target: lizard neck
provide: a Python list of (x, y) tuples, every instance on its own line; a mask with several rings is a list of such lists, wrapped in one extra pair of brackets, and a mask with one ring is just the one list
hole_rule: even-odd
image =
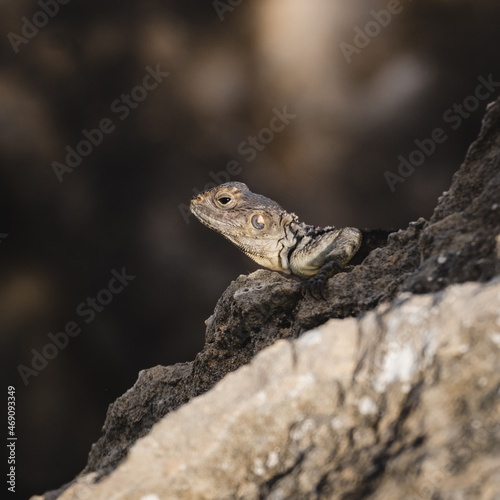
[(288, 274), (291, 274), (290, 263), (290, 256), (299, 243), (301, 238), (301, 234), (307, 226), (303, 223), (300, 223), (296, 215), (292, 213), (284, 212), (281, 216), (281, 220), (280, 222), (283, 229), (283, 236), (280, 241), (281, 248), (279, 252), (279, 260), (282, 271)]

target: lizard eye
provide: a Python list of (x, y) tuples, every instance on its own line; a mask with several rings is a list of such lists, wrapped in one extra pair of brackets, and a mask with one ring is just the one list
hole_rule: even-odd
[(225, 194), (217, 198), (217, 202), (221, 205), (223, 206), (227, 205), (232, 201), (232, 197)]
[(261, 215), (253, 215), (251, 219), (252, 225), (257, 229), (264, 229), (265, 225), (265, 221), (263, 216)]

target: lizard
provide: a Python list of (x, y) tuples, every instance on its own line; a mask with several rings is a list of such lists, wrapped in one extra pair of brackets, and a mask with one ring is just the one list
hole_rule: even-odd
[(261, 266), (293, 276), (302, 281), (300, 286), (303, 296), (309, 291), (314, 298), (316, 293), (321, 294), (327, 278), (342, 270), (359, 249), (362, 239), (361, 230), (352, 227), (338, 228), (332, 226), (318, 227), (299, 222), (297, 215), (286, 211), (276, 202), (262, 195), (251, 192), (245, 183), (239, 182), (228, 182), (199, 193), (191, 200), (190, 210), (200, 222), (225, 237)]

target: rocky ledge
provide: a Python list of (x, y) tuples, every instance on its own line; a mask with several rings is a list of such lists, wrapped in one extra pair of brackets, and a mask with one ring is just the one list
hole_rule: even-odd
[(428, 221), (421, 219), (394, 233), (365, 231), (365, 246), (353, 268), (329, 279), (325, 301), (301, 296), (296, 282), (264, 269), (235, 280), (223, 294), (207, 324), (205, 347), (193, 362), (166, 367), (158, 366), (141, 372), (135, 385), (109, 407), (100, 440), (92, 447), (86, 469), (70, 484), (36, 499), (156, 500), (161, 499), (318, 499), (500, 499), (500, 277), (500, 195), (500, 101), (489, 105), (480, 134)]

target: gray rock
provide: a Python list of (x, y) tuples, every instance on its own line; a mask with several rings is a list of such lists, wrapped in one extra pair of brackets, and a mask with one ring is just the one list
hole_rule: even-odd
[(496, 499), (500, 491), (500, 278), (484, 284), (471, 283), (451, 286), (444, 292), (420, 295), (402, 293), (390, 304), (384, 304), (360, 318), (334, 319), (293, 341), (280, 340), (257, 355), (250, 364), (228, 375), (211, 390), (162, 419), (145, 438), (138, 441), (122, 464), (112, 474), (93, 486), (74, 484), (59, 498), (72, 500), (80, 487), (79, 498), (96, 500), (181, 499), (274, 499), (351, 498), (392, 499), (433, 498)]
[[(448, 192), (442, 195), (430, 221), (420, 220), (388, 236), (365, 230), (364, 260), (347, 272), (336, 275), (328, 283), (327, 300), (302, 299), (296, 282), (264, 269), (235, 280), (223, 294), (207, 324), (206, 345), (193, 362), (142, 371), (136, 385), (109, 407), (101, 438), (93, 447), (82, 479), (101, 478), (90, 498), (135, 498), (154, 493), (161, 498), (428, 498), (467, 498), (499, 498), (498, 478), (492, 471), (498, 467), (498, 415), (498, 337), (500, 333), (498, 280), (486, 283), (499, 273), (500, 195), (500, 101), (489, 107), (478, 139), (471, 147)], [(70, 498), (78, 484), (71, 484), (60, 498)], [(331, 318), (337, 318), (320, 329), (303, 335)], [(145, 436), (125, 458), (136, 439)], [(451, 287), (470, 280), (478, 283)]]

